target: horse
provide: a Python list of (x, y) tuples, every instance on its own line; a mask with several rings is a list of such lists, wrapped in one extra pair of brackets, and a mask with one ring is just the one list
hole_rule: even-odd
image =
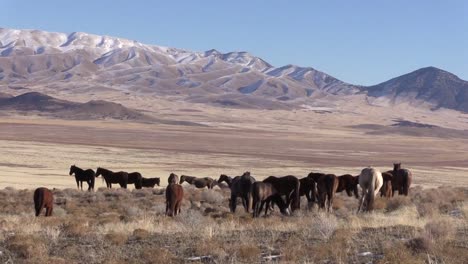
[(317, 191), (316, 184), (313, 179), (307, 177), (299, 179), (300, 183), (299, 195), (302, 196), (306, 196), (306, 198), (309, 204), (312, 203), (312, 205), (316, 202), (318, 198), (317, 195)]
[(118, 183), (121, 187), (126, 189), (127, 188), (128, 180), (128, 173), (123, 171), (117, 172), (113, 172), (109, 170), (99, 167), (98, 167), (96, 171), (96, 177), (102, 175), (106, 182), (106, 184), (108, 188), (112, 188), (112, 183)]
[(398, 191), (399, 195), (403, 195), (407, 196), (409, 194), (409, 190), (412, 180), (412, 173), (407, 169), (402, 169), (401, 167), (401, 163), (394, 163), (394, 168), (392, 172), (393, 176), (392, 185), (392, 195), (393, 197), (395, 191)]
[(95, 176), (95, 172), (91, 169), (84, 170), (74, 165), (71, 165), (69, 175), (75, 174), (76, 184), (77, 182), (77, 188), (80, 188), (80, 182), (81, 184), (81, 191), (83, 188), (83, 181), (87, 182), (88, 186), (88, 191), (94, 190)]
[(46, 188), (42, 187), (35, 189), (33, 197), (35, 208), (35, 217), (39, 216), (42, 210), (42, 208), (46, 208), (45, 216), (52, 216), (54, 198), (53, 195), (52, 191)]
[(389, 198), (392, 197), (392, 182), (393, 176), (392, 171), (388, 171), (386, 172), (382, 172), (383, 182), (382, 188), (380, 190), (380, 196), (383, 197)]
[(155, 184), (156, 185), (160, 186), (160, 178), (146, 178), (142, 177), (142, 187), (154, 188)]
[(166, 188), (166, 216), (174, 216), (181, 213), (180, 212), (181, 205), (183, 198), (184, 194), (183, 187), (179, 184), (170, 183)]
[(274, 188), (278, 191), (279, 195), (286, 195), (286, 203), (287, 207), (291, 206), (291, 210), (293, 211), (300, 208), (300, 180), (296, 177), (291, 175), (287, 175), (282, 177), (270, 176), (263, 180), (263, 182), (272, 184)]
[(270, 207), (269, 202), (275, 202), (280, 209), (280, 212), (284, 215), (288, 215), (287, 207), (283, 200), (278, 193), (271, 183), (259, 182), (254, 182), (252, 187), (253, 207), (253, 217), (259, 217), (262, 209), (266, 202), (265, 213), (265, 217)]
[(383, 184), (383, 180), (382, 175), (380, 171), (376, 169), (371, 167), (363, 168), (359, 177), (359, 184), (362, 190), (362, 195), (360, 199), (358, 210), (357, 212), (361, 211), (361, 209), (365, 202), (365, 211), (369, 211), (369, 212), (373, 210), (374, 202), (375, 197), (378, 193)]
[(190, 184), (195, 186), (197, 188), (203, 188), (207, 187), (208, 189), (212, 189), (215, 183), (215, 181), (211, 178), (210, 177), (198, 178), (193, 176), (181, 175), (179, 184), (182, 184), (184, 181)]
[(170, 183), (177, 184), (179, 182), (179, 178), (178, 175), (177, 175), (173, 173), (172, 172), (168, 178), (168, 184), (172, 184)]
[(128, 173), (128, 184), (134, 184), (136, 190), (137, 189), (141, 189), (142, 187), (142, 175), (138, 172), (131, 172), (133, 173)]
[(339, 182), (339, 180), (337, 176), (333, 174), (326, 174), (317, 179), (317, 186), (319, 206), (320, 208), (325, 209), (329, 212), (331, 212), (333, 208), (332, 208), (334, 197), (335, 194), (338, 188)]
[(358, 177), (355, 177), (349, 174), (345, 174), (337, 177), (338, 179), (338, 186), (336, 192), (340, 192), (345, 191), (349, 197), (352, 197), (354, 192), (354, 196), (358, 199), (359, 198), (358, 187), (359, 182), (358, 181)]
[(257, 181), (250, 175), (250, 172), (244, 172), (242, 176), (237, 176), (233, 178), (226, 175), (222, 174), (218, 180), (218, 184), (224, 181), (229, 185), (231, 192), (230, 205), (230, 210), (233, 214), (236, 210), (237, 204), (237, 197), (241, 198), (244, 209), (248, 213), (252, 205), (252, 195), (251, 195), (253, 183)]

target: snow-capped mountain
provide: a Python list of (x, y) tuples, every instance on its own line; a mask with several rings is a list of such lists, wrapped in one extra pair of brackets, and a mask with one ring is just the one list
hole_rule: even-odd
[(291, 102), (305, 98), (330, 95), (352, 94), (359, 91), (355, 86), (347, 84), (313, 68), (304, 68), (292, 65), (276, 68), (263, 60), (246, 52), (236, 52), (222, 53), (216, 50), (201, 52), (143, 44), (136, 41), (106, 36), (101, 36), (77, 32), (69, 34), (57, 33), (34, 30), (17, 30), (0, 28), (0, 85), (28, 87), (47, 86), (59, 90), (76, 89), (80, 92), (87, 91), (94, 92), (93, 88), (119, 90), (128, 92), (178, 96), (190, 101), (211, 103), (225, 101), (229, 94), (234, 98), (260, 98), (274, 102)]

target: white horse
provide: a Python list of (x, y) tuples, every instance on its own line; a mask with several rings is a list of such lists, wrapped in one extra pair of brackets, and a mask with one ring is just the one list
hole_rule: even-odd
[(358, 210), (359, 213), (365, 202), (365, 209), (362, 211), (372, 211), (374, 204), (374, 198), (378, 195), (379, 191), (383, 184), (383, 180), (382, 175), (380, 171), (371, 167), (367, 167), (369, 168), (364, 168), (359, 176), (359, 184), (362, 190), (362, 195), (360, 199)]

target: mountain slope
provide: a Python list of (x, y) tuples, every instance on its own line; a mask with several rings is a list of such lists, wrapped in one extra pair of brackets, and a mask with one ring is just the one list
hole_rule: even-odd
[(222, 53), (216, 50), (211, 50), (204, 52), (192, 52), (184, 50), (151, 45), (145, 45), (135, 41), (105, 36), (100, 36), (78, 32), (70, 34), (54, 33), (35, 30), (22, 30), (0, 29), (0, 85), (13, 85), (30, 87), (48, 85), (60, 90), (104, 88), (127, 92), (181, 97), (185, 100), (206, 103), (214, 103), (229, 95), (242, 99), (247, 98), (254, 105), (256, 97), (262, 109), (262, 102), (266, 101), (283, 103), (310, 97), (321, 97), (327, 95), (353, 94), (358, 91), (353, 85), (347, 84), (312, 68), (303, 68), (291, 65), (276, 68), (263, 60), (246, 52), (236, 52)]
[(392, 79), (377, 85), (364, 88), (369, 96), (378, 97), (384, 96), (394, 101), (399, 100), (405, 100), (410, 101), (415, 100), (433, 103), (435, 107), (442, 107), (461, 111), (468, 112), (468, 82), (460, 79), (456, 76), (450, 73), (434, 67), (427, 67), (415, 71)]

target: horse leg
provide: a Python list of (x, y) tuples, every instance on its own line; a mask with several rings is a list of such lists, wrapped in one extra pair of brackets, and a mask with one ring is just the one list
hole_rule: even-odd
[(235, 195), (231, 195), (230, 206), (231, 212), (234, 213), (235, 213), (236, 209), (237, 201), (237, 196)]
[(52, 214), (53, 209), (52, 205), (48, 206), (46, 208), (46, 216), (51, 216)]
[(357, 212), (358, 213), (360, 212), (364, 202), (364, 199), (366, 195), (366, 192), (363, 188), (362, 194), (360, 198), (359, 204)]
[(79, 190), (79, 181), (80, 180), (76, 179), (77, 187)]

